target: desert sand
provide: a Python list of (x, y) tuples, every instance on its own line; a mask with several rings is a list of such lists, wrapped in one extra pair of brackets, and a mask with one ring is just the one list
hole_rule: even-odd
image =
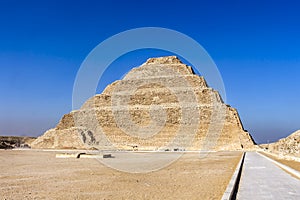
[[(1, 199), (219, 199), (221, 198), (240, 159), (242, 154), (241, 152), (216, 152), (208, 154), (206, 158), (200, 158), (198, 153), (186, 153), (179, 159), (170, 165), (160, 170), (147, 173), (128, 173), (115, 170), (104, 165), (96, 159), (86, 158), (54, 158), (57, 152), (53, 151), (31, 150), (0, 150), (0, 187)], [(117, 157), (110, 159), (119, 159)]]

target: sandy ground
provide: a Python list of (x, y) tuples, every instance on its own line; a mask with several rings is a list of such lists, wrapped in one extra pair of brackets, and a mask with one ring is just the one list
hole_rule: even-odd
[(237, 164), (241, 157), (242, 152), (221, 152), (211, 153), (205, 158), (200, 158), (198, 153), (188, 153), (183, 155), (180, 159), (168, 166), (160, 170), (147, 173), (128, 173), (109, 168), (99, 162), (98, 160), (89, 158), (55, 158), (56, 152), (35, 151), (31, 150), (24, 151), (8, 150), (0, 150), (0, 199), (220, 199), (224, 192)]
[(294, 161), (293, 160), (279, 159), (278, 157), (272, 156), (272, 155), (261, 152), (262, 154), (271, 158), (274, 160), (276, 160), (276, 161), (288, 166), (300, 172), (300, 162)]

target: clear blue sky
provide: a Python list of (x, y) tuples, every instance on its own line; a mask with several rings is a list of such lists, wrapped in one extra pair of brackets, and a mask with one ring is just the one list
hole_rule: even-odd
[[(46, 130), (56, 125), (62, 115), (71, 111), (73, 82), (81, 63), (90, 51), (103, 40), (122, 31), (133, 28), (150, 26), (170, 28), (181, 32), (193, 38), (201, 44), (211, 56), (219, 68), (225, 84), (227, 95), (227, 103), (238, 109), (245, 128), (251, 133), (257, 142), (273, 141), (286, 136), (300, 128), (300, 109), (299, 105), (300, 93), (300, 4), (296, 1), (193, 1), (116, 1), (12, 1), (0, 0), (0, 135), (29, 135), (36, 136), (40, 135)], [(165, 52), (145, 50), (131, 53), (115, 62), (121, 66), (132, 67), (140, 64), (148, 57), (165, 55)], [(100, 82), (99, 90), (106, 84), (121, 77), (122, 73), (111, 74), (106, 80)]]

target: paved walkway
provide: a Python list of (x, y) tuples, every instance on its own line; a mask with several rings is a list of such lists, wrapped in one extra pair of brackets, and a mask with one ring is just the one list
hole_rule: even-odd
[(284, 171), (278, 166), (262, 156), (255, 152), (247, 152), (245, 157), (243, 169), (238, 191), (237, 195), (237, 199), (241, 200), (256, 199), (254, 200), (263, 199), (279, 199), (300, 200), (300, 180), (291, 176), (291, 175)]

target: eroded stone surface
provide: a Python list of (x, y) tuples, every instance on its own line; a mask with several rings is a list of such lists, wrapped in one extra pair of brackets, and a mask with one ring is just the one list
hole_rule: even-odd
[(298, 130), (287, 137), (281, 139), (276, 142), (270, 144), (266, 144), (260, 145), (265, 148), (270, 152), (278, 156), (281, 158), (300, 161), (300, 130)]

